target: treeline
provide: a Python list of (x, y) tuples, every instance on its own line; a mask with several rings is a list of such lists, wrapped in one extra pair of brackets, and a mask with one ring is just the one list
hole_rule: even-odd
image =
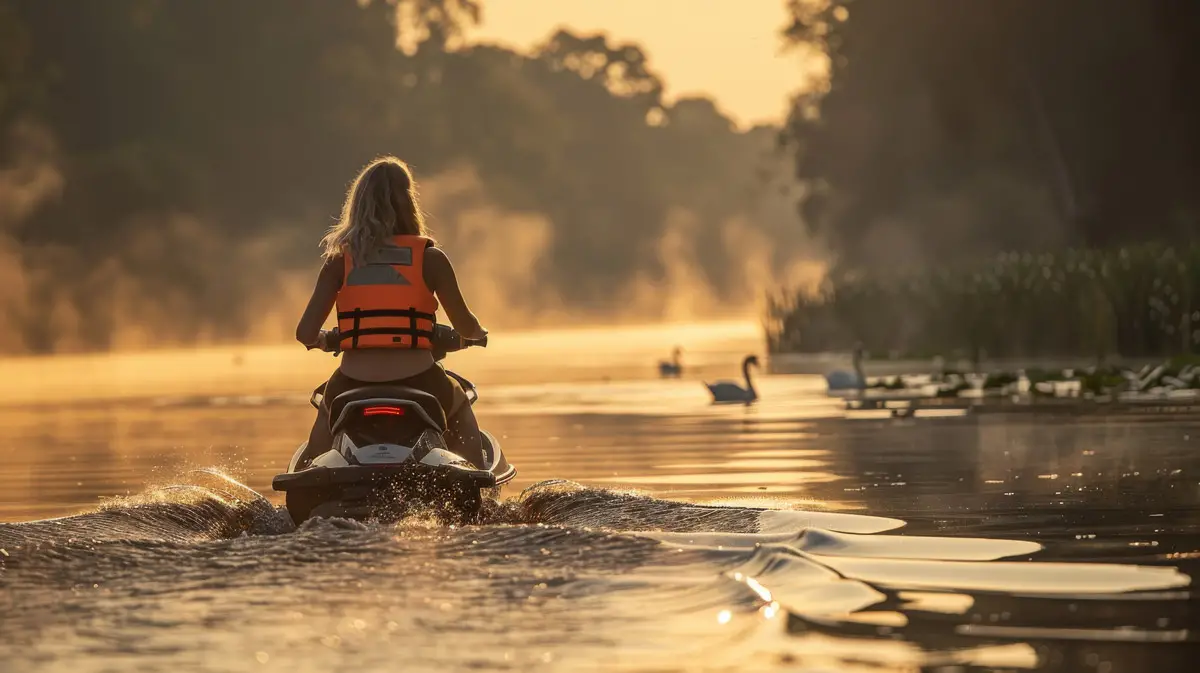
[(560, 31), (533, 55), (461, 41), (462, 30), (481, 10), (473, 0), (209, 0), (205, 2), (0, 0), (0, 315), (11, 327), (0, 343), (3, 352), (39, 352), (287, 334), (316, 262), (316, 240), (336, 215), (346, 182), (370, 157), (389, 152), (411, 161), (425, 189), (433, 226), (489, 301), (484, 317), (494, 324), (517, 324), (555, 313), (608, 315), (627, 310), (636, 295), (642, 309), (656, 309), (640, 288), (671, 283), (679, 262), (716, 302), (751, 298), (738, 239), (771, 240), (760, 265), (783, 265), (800, 249), (805, 233), (794, 222), (778, 180), (777, 128), (740, 131), (707, 99), (663, 103), (661, 81), (638, 46)]
[(1185, 242), (1196, 236), (1200, 216), (1200, 4), (1170, 0), (975, 0), (966, 3), (955, 0), (790, 0), (794, 20), (786, 39), (828, 59), (828, 77), (799, 98), (788, 127), (799, 179), (811, 187), (803, 205), (806, 221), (827, 237), (844, 266), (861, 268), (915, 263), (940, 264), (950, 256), (988, 255), (1004, 250), (1046, 251), (1068, 247), (1108, 247), (1151, 240)]

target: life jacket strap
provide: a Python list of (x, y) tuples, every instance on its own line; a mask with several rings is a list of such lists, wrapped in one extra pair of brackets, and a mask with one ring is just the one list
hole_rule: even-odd
[(359, 336), (364, 336), (381, 335), (404, 336), (412, 336), (414, 344), (418, 338), (424, 338), (432, 340), (435, 333), (431, 330), (412, 329), (407, 327), (378, 327), (376, 328), (362, 328), (354, 329), (344, 332), (340, 332), (340, 338), (344, 340), (350, 337), (355, 345)]

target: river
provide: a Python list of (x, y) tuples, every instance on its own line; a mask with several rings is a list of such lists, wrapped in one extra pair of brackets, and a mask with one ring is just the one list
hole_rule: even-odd
[[(1183, 671), (1196, 662), (1200, 608), (1192, 584), (1200, 572), (1200, 417), (997, 415), (958, 418), (847, 420), (817, 376), (764, 373), (755, 380), (762, 398), (756, 405), (712, 406), (701, 380), (738, 377), (741, 355), (762, 350), (754, 324), (723, 323), (496, 334), (491, 347), (450, 357), (449, 365), (480, 384), (480, 422), (499, 438), (519, 474), (478, 526), (450, 527), (419, 515), (393, 525), (317, 519), (294, 530), (269, 486), (312, 421), (306, 395), (334, 366), (329, 357), (278, 346), (9, 360), (1, 364), (11, 385), (0, 394), (4, 460), (0, 468), (0, 669), (4, 671), (550, 671)], [(679, 343), (684, 347), (684, 376), (659, 380), (655, 363)]]

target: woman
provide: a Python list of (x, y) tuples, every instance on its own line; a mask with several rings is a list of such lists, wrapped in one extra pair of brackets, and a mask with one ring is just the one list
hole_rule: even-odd
[[(453, 327), (466, 339), (483, 338), (487, 333), (467, 306), (450, 261), (428, 233), (409, 166), (391, 155), (375, 160), (362, 170), (348, 191), (340, 220), (322, 239), (324, 263), (309, 302), (297, 326), (296, 338), (309, 349), (330, 346), (326, 341), (334, 338), (343, 352), (340, 365), (327, 382), (324, 397), (330, 401), (345, 391), (366, 385), (395, 384), (427, 391), (439, 400), (449, 421), (445, 437), (451, 449), (482, 468), (481, 440), (478, 425), (461, 387), (434, 360), (428, 335), (432, 329), (439, 300)], [(330, 449), (332, 443), (326, 405), (322, 405), (310, 434), (302, 465)], [(338, 312), (338, 331), (326, 332), (320, 329), (336, 304)]]

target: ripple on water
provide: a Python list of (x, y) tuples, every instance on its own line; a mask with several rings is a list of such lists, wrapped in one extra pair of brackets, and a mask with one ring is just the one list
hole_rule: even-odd
[[(1191, 640), (1187, 573), (1173, 567), (1036, 562), (1039, 544), (1025, 541), (881, 534), (904, 526), (901, 520), (857, 515), (688, 504), (558, 481), (538, 483), (513, 499), (490, 506), (481, 525), (452, 528), (424, 515), (389, 524), (331, 519), (310, 520), (293, 531), (282, 511), (219, 472), (201, 470), (187, 480), (74, 517), (0, 526), (5, 591), (0, 592), (0, 657), (22, 669), (89, 671), (136, 661), (137, 670), (336, 670), (393, 667), (400, 651), (406, 667), (457, 670), (482, 667), (533, 670), (606, 662), (607, 668), (778, 668), (904, 670), (922, 666), (1038, 668), (1080, 640), (1130, 647)], [(1103, 650), (1106, 660), (1119, 661), (1124, 650)]]

